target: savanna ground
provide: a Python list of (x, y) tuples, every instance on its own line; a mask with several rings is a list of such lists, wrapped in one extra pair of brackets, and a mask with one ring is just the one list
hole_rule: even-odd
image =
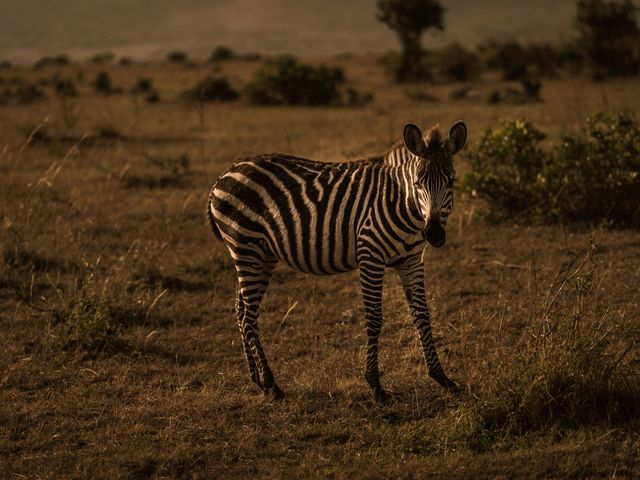
[[(140, 77), (151, 77), (163, 100), (152, 105), (129, 93), (105, 96), (93, 92), (90, 82), (101, 67), (85, 64), (42, 68), (14, 67), (1, 73), (4, 78), (38, 79), (82, 75), (79, 95), (70, 106), (48, 90), (48, 98), (28, 105), (0, 106), (0, 205), (2, 253), (0, 283), (0, 478), (244, 478), (249, 477), (417, 478), (425, 476), (487, 478), (634, 477), (640, 475), (640, 442), (637, 412), (619, 416), (579, 411), (571, 420), (500, 429), (474, 424), (474, 413), (497, 397), (495, 375), (521, 368), (568, 314), (575, 334), (638, 377), (640, 241), (637, 231), (600, 229), (583, 226), (527, 226), (483, 221), (483, 205), (458, 197), (445, 247), (427, 250), (427, 284), (435, 336), (446, 371), (465, 388), (462, 396), (448, 394), (429, 378), (395, 273), (388, 271), (384, 296), (385, 321), (381, 341), (382, 383), (394, 394), (389, 406), (377, 406), (361, 374), (365, 337), (357, 273), (326, 277), (306, 276), (278, 267), (263, 306), (260, 331), (273, 371), (287, 398), (281, 403), (264, 398), (249, 380), (232, 309), (236, 275), (223, 244), (214, 241), (202, 215), (212, 181), (239, 156), (276, 150), (334, 162), (380, 152), (400, 138), (404, 123), (411, 121), (423, 127), (465, 120), (471, 143), (502, 119), (526, 116), (555, 142), (563, 132), (576, 132), (594, 110), (638, 111), (640, 86), (635, 79), (594, 83), (586, 78), (560, 78), (544, 82), (540, 103), (487, 105), (486, 97), (500, 82), (489, 77), (472, 85), (477, 94), (458, 101), (448, 96), (460, 84), (427, 87), (438, 102), (413, 102), (404, 94), (408, 87), (393, 86), (372, 58), (331, 59), (357, 88), (376, 94), (374, 103), (362, 108), (314, 108), (254, 107), (244, 103), (206, 104), (203, 111), (178, 99), (179, 94), (211, 70), (209, 65), (154, 64), (107, 67), (115, 85), (128, 91)], [(232, 61), (222, 67), (234, 86), (244, 85), (257, 63)], [(541, 410), (558, 416), (551, 397)], [(464, 153), (457, 159), (459, 172), (465, 171)]]

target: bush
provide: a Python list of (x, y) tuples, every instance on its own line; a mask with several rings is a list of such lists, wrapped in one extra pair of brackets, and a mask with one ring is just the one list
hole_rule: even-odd
[(116, 58), (114, 52), (110, 52), (106, 51), (108, 52), (103, 52), (93, 55), (91, 59), (92, 62), (99, 65), (112, 63), (115, 59)]
[(56, 56), (46, 56), (41, 58), (34, 64), (34, 68), (38, 69), (48, 65), (59, 65), (57, 66), (67, 65), (71, 63), (70, 58), (65, 54), (60, 54)]
[(542, 85), (541, 81), (537, 77), (531, 76), (525, 76), (520, 82), (522, 90), (511, 87), (506, 87), (499, 89), (494, 89), (487, 98), (489, 104), (509, 103), (518, 105), (527, 103), (540, 101), (540, 92)]
[(118, 140), (122, 138), (122, 134), (114, 127), (110, 126), (100, 126), (96, 128), (96, 132), (97, 136), (103, 139), (108, 140)]
[(559, 47), (546, 43), (530, 43), (526, 48), (527, 61), (533, 71), (538, 75), (544, 77), (552, 77), (556, 75), (559, 67), (563, 65), (564, 61), (562, 57), (562, 53)]
[(543, 222), (563, 221), (608, 222), (618, 225), (639, 227), (640, 223), (640, 129), (635, 118), (623, 114), (609, 115), (599, 113), (589, 119), (581, 135), (564, 137), (561, 144), (547, 153), (538, 146), (545, 136), (525, 120), (508, 121), (495, 131), (489, 130), (468, 154), (471, 171), (462, 178), (461, 187), (463, 191), (488, 202), (494, 217), (511, 217), (520, 220)]
[(15, 89), (5, 88), (0, 94), (0, 105), (7, 105), (11, 103), (22, 105), (26, 105), (46, 98), (44, 91), (36, 85), (29, 84), (25, 83), (26, 84), (20, 83)]
[(527, 76), (521, 80), (521, 84), (523, 88), (524, 94), (529, 100), (539, 100), (539, 93), (542, 85), (540, 80), (536, 77), (531, 76)]
[(58, 96), (65, 97), (74, 97), (78, 95), (77, 89), (75, 83), (72, 79), (55, 79), (55, 91)]
[(233, 89), (228, 81), (225, 77), (206, 77), (191, 89), (184, 92), (183, 96), (189, 100), (199, 102), (225, 102), (237, 100), (239, 98), (239, 94)]
[(139, 78), (136, 84), (131, 91), (133, 92), (131, 93), (147, 93), (152, 91), (153, 89), (152, 79), (148, 78)]
[(154, 88), (152, 78), (142, 77), (144, 78), (139, 78), (135, 86), (131, 90), (132, 94), (140, 95), (144, 95), (145, 100), (149, 103), (156, 103), (160, 101), (160, 95), (158, 91)]
[(347, 87), (346, 92), (346, 102), (345, 100), (346, 105), (353, 107), (361, 107), (366, 105), (370, 103), (374, 100), (374, 95), (368, 92), (362, 92), (352, 87)]
[(69, 304), (53, 310), (53, 322), (57, 327), (57, 338), (59, 346), (66, 350), (81, 350), (90, 353), (96, 353), (110, 346), (120, 329), (113, 321), (106, 290), (98, 290), (95, 284), (93, 273), (86, 276), (77, 287), (74, 297)]
[(439, 71), (439, 75), (443, 80), (458, 81), (466, 81), (475, 77), (479, 74), (480, 68), (479, 60), (476, 54), (466, 49), (455, 41), (447, 46), (438, 53)]
[(539, 180), (538, 175), (542, 170), (547, 159), (546, 155), (538, 146), (539, 142), (545, 138), (544, 134), (533, 127), (529, 122), (522, 120), (505, 122), (500, 129), (487, 131), (478, 143), (468, 152), (468, 157), (472, 171), (462, 177), (462, 189), (473, 196), (488, 200), (494, 214), (512, 216), (522, 213), (532, 206), (541, 203)]
[(113, 88), (110, 77), (108, 73), (104, 71), (99, 72), (93, 84), (96, 91), (100, 93), (107, 94), (107, 95), (113, 93)]
[(614, 1), (600, 0), (578, 0), (575, 24), (579, 34), (579, 44), (597, 69), (596, 73), (601, 76), (635, 75), (640, 73), (640, 31), (636, 18), (638, 8), (629, 0)]
[(281, 56), (271, 61), (261, 69), (256, 72), (252, 80), (247, 87), (246, 92), (250, 102), (254, 104), (267, 105), (306, 105), (310, 106), (323, 105), (337, 105), (342, 103), (338, 86), (345, 81), (342, 69), (323, 66), (315, 67), (299, 63), (293, 56)]
[(380, 57), (379, 62), (383, 68), (393, 79), (396, 83), (421, 83), (430, 82), (434, 80), (433, 70), (438, 67), (437, 58), (434, 58), (434, 54), (432, 50), (422, 51), (418, 56), (409, 60), (401, 54), (397, 52), (387, 52)]
[(209, 61), (212, 62), (216, 62), (233, 59), (237, 57), (234, 51), (230, 48), (226, 46), (220, 45), (215, 48), (210, 56)]
[(506, 41), (489, 40), (479, 45), (478, 50), (485, 66), (490, 69), (501, 70), (504, 80), (520, 80), (532, 75), (539, 77), (554, 77), (560, 68), (568, 67), (575, 72), (581, 68), (582, 57), (574, 44), (568, 43), (558, 45), (546, 43), (536, 43), (522, 44), (517, 41), (510, 40)]
[(160, 93), (155, 90), (150, 91), (145, 97), (145, 100), (149, 103), (158, 103), (160, 100)]
[(188, 57), (186, 53), (181, 51), (172, 51), (167, 54), (167, 60), (171, 62), (178, 63), (184, 63), (187, 61)]
[(640, 227), (640, 126), (636, 118), (622, 114), (598, 114), (589, 119), (582, 135), (578, 136), (565, 136), (560, 146), (555, 149), (552, 160), (549, 164), (545, 176), (552, 187), (550, 194), (554, 193), (551, 214), (563, 220), (582, 220), (603, 219), (619, 225)]
[(32, 103), (46, 98), (45, 92), (35, 85), (26, 84), (18, 87), (15, 91), (13, 95), (18, 104), (24, 105)]
[(518, 80), (524, 78), (527, 73), (528, 60), (525, 48), (518, 41), (509, 41), (505, 42), (491, 42), (484, 48), (488, 51), (487, 67), (502, 70), (503, 80)]

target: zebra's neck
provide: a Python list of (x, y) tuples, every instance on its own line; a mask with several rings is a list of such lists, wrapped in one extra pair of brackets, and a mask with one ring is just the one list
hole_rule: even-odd
[(402, 142), (399, 142), (393, 146), (389, 152), (385, 155), (384, 160), (384, 164), (395, 167), (406, 166), (412, 163), (417, 157), (411, 153), (407, 149)]
[(415, 233), (419, 232), (422, 228), (424, 222), (417, 203), (414, 185), (416, 181), (416, 173), (420, 159), (408, 151), (403, 143), (397, 143), (383, 158), (383, 169), (386, 173), (387, 181), (394, 185), (393, 189), (396, 193), (398, 199), (397, 206), (398, 211), (405, 212), (401, 215), (408, 220), (407, 228), (415, 229)]

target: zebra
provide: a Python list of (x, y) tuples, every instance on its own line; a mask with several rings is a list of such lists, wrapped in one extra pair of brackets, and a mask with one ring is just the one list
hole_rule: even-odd
[(427, 243), (440, 248), (445, 242), (447, 220), (453, 209), (455, 172), (452, 158), (466, 143), (467, 127), (461, 120), (450, 128), (448, 137), (444, 138), (437, 124), (424, 135), (416, 125), (409, 123), (404, 128), (402, 141), (396, 143), (386, 154), (342, 163), (321, 162), (284, 154), (263, 154), (240, 159), (221, 175), (210, 191), (206, 213), (214, 235), (225, 242), (237, 271), (238, 282), (235, 311), (251, 379), (268, 396), (279, 399), (284, 396), (270, 368), (259, 336), (258, 325), (259, 308), (277, 262), (281, 261), (295, 270), (313, 274), (334, 274), (359, 269), (367, 338), (364, 376), (377, 402), (384, 403), (390, 398), (380, 383), (378, 364), (378, 341), (382, 325), (382, 287), (385, 268), (390, 266), (398, 272), (413, 321), (419, 335), (429, 375), (448, 391), (457, 392), (460, 388), (444, 373), (433, 341), (425, 290), (423, 253)]

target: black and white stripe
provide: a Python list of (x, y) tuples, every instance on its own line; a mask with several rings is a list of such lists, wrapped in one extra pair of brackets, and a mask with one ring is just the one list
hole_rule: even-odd
[(453, 183), (455, 175), (451, 157), (462, 148), (466, 140), (466, 126), (460, 121), (452, 126), (448, 138), (443, 139), (437, 126), (424, 136), (415, 125), (409, 124), (404, 128), (404, 142), (398, 144), (385, 155), (346, 163), (324, 163), (282, 154), (260, 155), (239, 160), (220, 177), (210, 192), (207, 213), (214, 234), (225, 241), (235, 264), (239, 283), (236, 304), (236, 315), (252, 380), (264, 390), (278, 398), (283, 395), (270, 370), (258, 333), (258, 311), (275, 265), (279, 260), (299, 271), (317, 274), (334, 274), (359, 268), (367, 331), (366, 379), (373, 389), (377, 400), (384, 401), (387, 395), (380, 385), (377, 359), (378, 339), (382, 324), (382, 284), (385, 267), (393, 267), (399, 273), (412, 316), (420, 337), (430, 375), (447, 389), (457, 389), (444, 373), (433, 342), (425, 293), (422, 254), (427, 242), (439, 248), (444, 242), (446, 224), (453, 207)]

